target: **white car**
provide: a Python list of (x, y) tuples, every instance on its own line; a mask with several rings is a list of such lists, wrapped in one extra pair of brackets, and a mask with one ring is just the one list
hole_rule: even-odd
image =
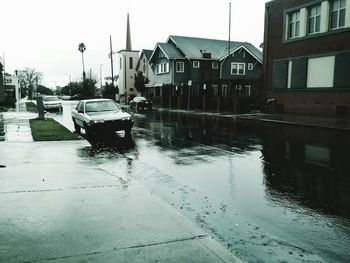
[(84, 129), (87, 136), (88, 137), (102, 136), (114, 133), (116, 131), (124, 130), (127, 137), (131, 135), (131, 129), (133, 125), (133, 121), (130, 114), (124, 112), (118, 104), (114, 101), (110, 99), (89, 99), (85, 100), (81, 100), (78, 104), (75, 110), (72, 111), (72, 117), (74, 125), (75, 131), (80, 134), (82, 128)]
[(43, 98), (43, 105), (45, 110), (54, 109), (62, 110), (62, 103), (60, 99), (56, 96), (46, 96), (44, 97)]

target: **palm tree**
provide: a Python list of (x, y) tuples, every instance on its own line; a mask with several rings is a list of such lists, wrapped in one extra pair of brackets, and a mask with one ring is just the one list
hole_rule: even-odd
[(84, 59), (83, 54), (86, 49), (86, 47), (84, 43), (80, 43), (78, 47), (78, 50), (82, 53), (82, 57), (83, 73), (83, 83), (85, 80), (85, 74), (86, 76), (85, 72)]

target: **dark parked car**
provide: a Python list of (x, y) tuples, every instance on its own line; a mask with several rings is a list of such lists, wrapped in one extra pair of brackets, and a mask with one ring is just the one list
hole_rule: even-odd
[(144, 97), (136, 96), (138, 97), (134, 97), (130, 102), (130, 108), (133, 109), (147, 109), (151, 110), (153, 106), (153, 102)]
[(91, 138), (108, 135), (113, 133), (116, 131), (125, 130), (125, 136), (130, 137), (131, 133), (131, 129), (133, 125), (133, 120), (131, 119), (131, 115), (123, 111), (117, 103), (110, 99), (88, 99), (86, 100), (81, 100), (78, 104), (75, 110), (72, 111), (72, 117), (75, 129), (78, 134), (82, 127), (85, 131), (87, 136)]

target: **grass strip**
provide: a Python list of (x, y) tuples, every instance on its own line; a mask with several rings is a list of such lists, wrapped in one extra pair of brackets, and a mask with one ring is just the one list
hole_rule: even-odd
[(27, 111), (36, 113), (38, 112), (36, 104), (32, 102), (27, 102), (25, 103), (26, 105)]
[(34, 141), (53, 141), (74, 140), (80, 140), (79, 136), (73, 133), (53, 119), (50, 118), (42, 120), (38, 119), (31, 119), (29, 120), (33, 138)]

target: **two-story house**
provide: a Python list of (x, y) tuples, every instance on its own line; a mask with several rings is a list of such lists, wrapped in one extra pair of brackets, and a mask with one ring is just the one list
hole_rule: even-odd
[(171, 35), (165, 43), (157, 43), (149, 60), (149, 62), (155, 74), (150, 90), (151, 95), (164, 107), (192, 108), (222, 110), (234, 110), (234, 106), (239, 104), (237, 98), (248, 97), (259, 97), (262, 77), (262, 53), (250, 43), (190, 37), (178, 36)]
[(289, 113), (324, 115), (350, 115), (350, 4), (350, 0), (275, 0), (266, 3), (265, 12), (264, 59), (264, 76), (263, 95), (266, 101), (276, 102), (268, 105), (268, 110)]

